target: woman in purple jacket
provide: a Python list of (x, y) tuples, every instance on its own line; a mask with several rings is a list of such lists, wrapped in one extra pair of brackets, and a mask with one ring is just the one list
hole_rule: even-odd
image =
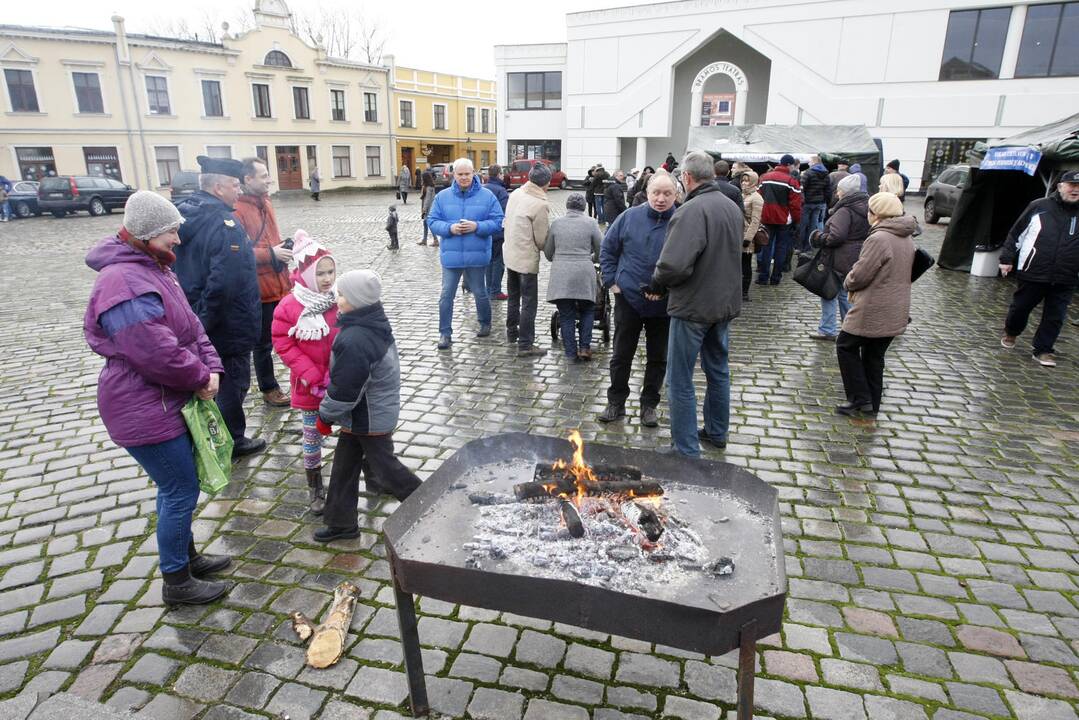
[(131, 196), (125, 207), (124, 224), (117, 235), (103, 240), (87, 253), (86, 264), (98, 273), (84, 319), (84, 334), (92, 350), (107, 359), (98, 381), (98, 408), (112, 441), (130, 452), (157, 486), (157, 537), (160, 566), (164, 578), (163, 599), (167, 605), (208, 603), (226, 593), (227, 584), (200, 579), (229, 565), (231, 558), (198, 554), (190, 527), (199, 492), (192, 442), (180, 409), (194, 396), (209, 399), (215, 396), (223, 366), (170, 267), (175, 260), (172, 250), (180, 241), (176, 230), (183, 221), (173, 204), (153, 192), (140, 191)]

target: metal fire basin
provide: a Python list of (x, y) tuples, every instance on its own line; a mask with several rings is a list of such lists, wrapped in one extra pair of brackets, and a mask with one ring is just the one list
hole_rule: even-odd
[[(535, 464), (570, 458), (574, 449), (567, 440), (513, 432), (469, 442), (446, 461), (385, 521), (384, 535), (394, 586), (413, 715), (418, 717), (429, 712), (414, 605), (414, 594), (454, 603), (548, 620), (715, 656), (739, 648), (738, 719), (751, 719), (756, 639), (780, 631), (787, 589), (777, 491), (749, 472), (732, 464), (591, 443), (585, 444), (585, 461), (592, 466), (632, 465), (664, 486), (666, 499), (700, 536), (712, 556), (731, 556), (737, 565), (733, 577), (717, 578), (703, 572), (679, 587), (650, 587), (642, 594), (630, 594), (569, 579), (538, 578), (519, 563), (493, 559), (478, 568), (466, 565), (467, 552), (462, 546), (473, 538), (479, 510), (467, 497), (471, 491), (493, 491), (512, 495), (514, 483), (531, 481)], [(476, 472), (479, 467), (498, 464), (499, 474)], [(715, 522), (716, 516), (730, 516), (731, 522)]]

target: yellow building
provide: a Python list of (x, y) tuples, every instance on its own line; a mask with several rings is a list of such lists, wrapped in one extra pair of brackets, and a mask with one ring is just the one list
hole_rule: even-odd
[(496, 87), (493, 81), (396, 66), (393, 56), (387, 56), (391, 81), (391, 104), (394, 109), (393, 128), (395, 149), (395, 172), (405, 165), (415, 174), (434, 164), (451, 162), (460, 157), (469, 157), (477, 170), (496, 162)]
[(165, 188), (177, 171), (198, 169), (196, 155), (240, 158), (257, 155), (266, 159), (279, 190), (308, 188), (312, 170), (318, 166), (323, 191), (343, 187), (386, 187), (392, 183), (394, 159), (391, 132), (397, 121), (389, 103), (388, 68), (328, 57), (322, 48), (310, 46), (289, 31), (289, 11), (283, 0), (256, 1), (254, 30), (213, 43), (127, 34), (122, 17), (113, 17), (113, 31), (0, 27), (0, 114), (0, 173), (10, 178), (34, 179), (53, 174), (92, 174), (114, 178), (138, 188)]

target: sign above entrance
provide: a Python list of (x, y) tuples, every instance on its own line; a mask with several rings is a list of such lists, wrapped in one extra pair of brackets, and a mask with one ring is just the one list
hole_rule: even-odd
[(1005, 146), (990, 148), (986, 153), (980, 164), (980, 170), (1018, 170), (1035, 177), (1037, 167), (1040, 161), (1042, 154), (1040, 150), (1030, 147), (1009, 147)]
[(737, 66), (727, 61), (721, 61), (712, 63), (705, 67), (698, 73), (691, 87), (694, 92), (701, 92), (708, 78), (716, 74), (724, 74), (729, 76), (734, 83), (736, 92), (746, 92), (748, 89), (748, 81), (744, 72)]

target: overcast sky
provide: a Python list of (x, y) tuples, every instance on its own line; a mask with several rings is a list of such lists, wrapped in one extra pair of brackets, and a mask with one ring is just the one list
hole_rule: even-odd
[[(648, 0), (542, 0), (536, 3), (513, 0), (407, 0), (358, 3), (345, 0), (293, 0), (287, 4), (295, 12), (313, 11), (320, 7), (363, 7), (388, 30), (387, 52), (395, 54), (397, 64), (494, 79), (493, 45), (565, 42), (565, 14), (569, 12), (630, 5), (651, 4)], [(184, 0), (178, 3), (160, 3), (143, 0), (93, 0), (51, 0), (47, 2), (5, 2), (0, 23), (48, 26), (64, 25), (111, 31), (110, 15), (117, 13), (125, 18), (129, 32), (156, 32), (171, 20), (186, 17), (192, 26), (200, 26), (206, 17), (219, 17), (232, 22), (254, 4), (254, 0)]]

